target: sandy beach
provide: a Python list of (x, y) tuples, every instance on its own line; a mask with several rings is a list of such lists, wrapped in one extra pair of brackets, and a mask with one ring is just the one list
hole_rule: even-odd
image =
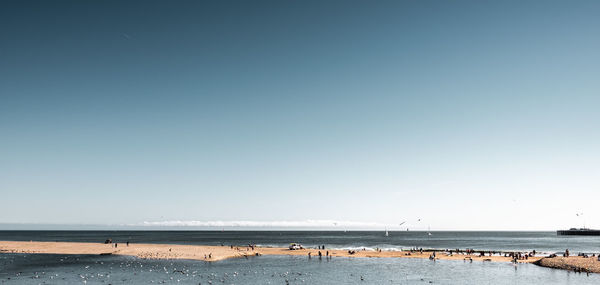
[[(233, 246), (180, 245), (172, 244), (140, 244), (132, 243), (128, 245), (124, 243), (113, 244), (68, 242), (0, 241), (0, 253), (56, 254), (126, 255), (146, 259), (179, 259), (200, 260), (210, 262), (233, 258), (267, 255), (286, 255), (303, 256), (318, 259), (320, 250), (322, 258), (335, 257), (378, 258), (419, 258), (424, 259), (432, 257), (433, 251), (417, 251), (413, 250), (391, 251), (360, 250), (352, 253), (346, 250), (329, 250), (309, 249), (291, 250), (287, 248), (265, 247)], [(595, 258), (586, 258), (574, 256), (569, 258), (561, 257), (550, 258), (539, 256), (535, 256), (516, 261), (520, 263), (532, 263), (545, 267), (593, 273), (600, 273), (600, 262)], [(513, 258), (498, 254), (480, 256), (479, 252), (473, 254), (440, 252), (435, 253), (435, 260), (461, 260), (469, 262), (512, 262)]]
[[(432, 251), (385, 251), (359, 250), (352, 254), (345, 250), (326, 250), (310, 249), (290, 250), (286, 248), (265, 247), (231, 246), (180, 245), (168, 244), (138, 244), (132, 243), (128, 246), (124, 243), (114, 244), (92, 243), (58, 242), (34, 242), (12, 241), (0, 241), (0, 252), (21, 253), (68, 254), (104, 254), (127, 255), (152, 259), (185, 259), (209, 261), (216, 261), (225, 259), (261, 255), (292, 255), (307, 256), (311, 253), (311, 258), (319, 258), (319, 250), (324, 259), (328, 254), (333, 257), (351, 257), (374, 258), (384, 257), (391, 258), (430, 258)], [(451, 260), (510, 262), (512, 258), (499, 255), (487, 256), (480, 257), (479, 254), (450, 254), (442, 252), (436, 252), (436, 259)], [(526, 260), (519, 260), (519, 262), (535, 262), (542, 257), (532, 257)]]
[(131, 244), (128, 246), (124, 243), (113, 244), (95, 243), (59, 242), (34, 242), (12, 241), (0, 241), (0, 252), (21, 253), (64, 254), (110, 254), (135, 256), (140, 258), (157, 259), (184, 259), (197, 260), (216, 261), (231, 258), (242, 257), (255, 254), (255, 252), (244, 250), (238, 250), (223, 246), (172, 245), (168, 244)]

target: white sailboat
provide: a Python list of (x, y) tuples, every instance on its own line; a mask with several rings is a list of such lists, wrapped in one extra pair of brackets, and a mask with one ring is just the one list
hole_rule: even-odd
[(387, 228), (385, 230), (385, 237), (388, 237), (389, 235)]

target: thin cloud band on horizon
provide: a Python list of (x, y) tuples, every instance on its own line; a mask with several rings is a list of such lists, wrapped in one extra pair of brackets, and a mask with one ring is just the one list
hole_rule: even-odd
[(239, 227), (276, 228), (306, 228), (310, 227), (321, 228), (382, 228), (391, 226), (386, 224), (373, 222), (341, 221), (331, 220), (314, 220), (292, 221), (251, 221), (247, 220), (239, 221), (200, 221), (190, 220), (186, 221), (174, 220), (169, 221), (145, 221), (140, 225), (145, 226), (185, 227)]

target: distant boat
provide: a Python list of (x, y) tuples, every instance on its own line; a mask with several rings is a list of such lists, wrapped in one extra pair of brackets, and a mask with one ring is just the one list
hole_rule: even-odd
[(388, 237), (389, 235), (387, 228), (385, 230), (385, 237)]
[(428, 227), (428, 236), (431, 236), (432, 235), (430, 231), (430, 227)]

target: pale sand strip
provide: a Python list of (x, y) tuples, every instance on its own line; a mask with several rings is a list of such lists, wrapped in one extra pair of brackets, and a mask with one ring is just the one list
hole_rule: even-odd
[[(319, 250), (313, 249), (291, 250), (284, 248), (257, 247), (254, 249), (247, 247), (213, 246), (195, 245), (151, 244), (140, 244), (132, 243), (128, 246), (123, 243), (119, 243), (116, 249), (113, 244), (62, 242), (34, 242), (12, 241), (0, 241), (0, 252), (23, 253), (68, 254), (104, 254), (127, 255), (152, 259), (184, 259), (214, 261), (230, 258), (259, 255), (291, 255), (308, 256), (309, 251), (313, 258), (318, 258)], [(327, 251), (333, 257), (380, 257), (413, 258), (429, 258), (432, 252), (424, 251), (423, 253), (406, 251), (357, 251), (354, 255), (344, 250), (320, 250), (325, 259)], [(497, 255), (480, 257), (476, 254), (468, 255), (462, 254), (447, 255), (446, 253), (436, 252), (436, 259), (453, 260), (510, 262), (511, 258)], [(518, 262), (535, 262), (541, 257), (533, 257), (526, 260), (521, 260)]]
[(140, 258), (159, 259), (185, 259), (215, 261), (229, 258), (242, 257), (246, 255), (253, 255), (256, 253), (249, 251), (237, 250), (222, 246), (206, 246), (184, 245), (156, 244), (131, 244), (127, 247), (125, 243), (119, 243), (116, 249), (113, 244), (93, 243), (61, 242), (33, 242), (11, 241), (0, 241), (0, 252), (21, 253), (62, 254), (105, 254), (126, 255), (135, 256)]

